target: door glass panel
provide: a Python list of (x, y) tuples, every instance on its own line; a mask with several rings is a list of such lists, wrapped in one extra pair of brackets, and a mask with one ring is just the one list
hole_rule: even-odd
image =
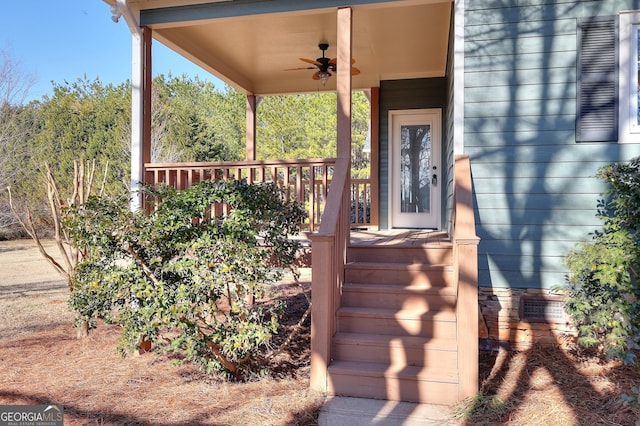
[(400, 168), (400, 212), (405, 213), (430, 213), (430, 174), (431, 152), (431, 125), (401, 125)]
[(632, 120), (636, 119), (635, 125), (638, 126), (640, 125), (640, 28), (634, 27), (636, 34), (635, 33), (636, 38), (635, 65), (636, 74), (634, 77), (635, 81), (631, 84), (635, 85), (635, 97), (636, 97), (635, 101), (636, 117), (633, 117)]

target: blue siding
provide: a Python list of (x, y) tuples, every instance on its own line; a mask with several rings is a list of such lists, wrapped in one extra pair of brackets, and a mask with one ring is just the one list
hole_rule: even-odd
[[(442, 108), (443, 112), (442, 138), (443, 142), (442, 156), (442, 166), (445, 170), (448, 151), (451, 147), (445, 148), (448, 136), (444, 121), (447, 116), (446, 104), (447, 100), (447, 80), (443, 78), (431, 78), (429, 79), (418, 79), (382, 81), (380, 87), (380, 148), (379, 152), (380, 164), (379, 170), (380, 176), (379, 206), (380, 210), (380, 229), (388, 229), (388, 204), (389, 200), (388, 181), (388, 168), (389, 146), (388, 133), (389, 129), (388, 114), (390, 110)], [(443, 202), (446, 198), (444, 193), (442, 197)]]
[(478, 235), (482, 238), (479, 248), (479, 285), (484, 286), (524, 288), (550, 288), (564, 283), (565, 270), (563, 259), (576, 242), (588, 238), (601, 224), (595, 216), (597, 203), (605, 187), (594, 177), (599, 167), (615, 161), (624, 161), (640, 154), (640, 145), (609, 143), (576, 143), (576, 21), (579, 17), (613, 15), (622, 10), (640, 9), (640, 0), (571, 1), (567, 0), (465, 0), (465, 151), (471, 158)]

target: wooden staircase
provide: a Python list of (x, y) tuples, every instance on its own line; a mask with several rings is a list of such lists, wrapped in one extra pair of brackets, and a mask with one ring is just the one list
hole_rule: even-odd
[(364, 240), (353, 239), (347, 251), (347, 260), (340, 307), (336, 314), (336, 333), (332, 338), (331, 359), (327, 373), (327, 390), (328, 394), (439, 404), (455, 404), (459, 399), (459, 384), (456, 303), (457, 289), (454, 282), (453, 247), (446, 233), (406, 232), (400, 239), (396, 234), (392, 241), (368, 238)]

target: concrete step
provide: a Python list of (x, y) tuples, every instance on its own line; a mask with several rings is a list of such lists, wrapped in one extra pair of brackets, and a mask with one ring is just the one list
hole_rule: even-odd
[(437, 367), (420, 367), (408, 366), (401, 368), (396, 368), (380, 363), (368, 363), (348, 361), (334, 361), (328, 368), (328, 393), (332, 395), (342, 395), (366, 398), (385, 399), (395, 401), (403, 401), (449, 405), (456, 403), (458, 394), (458, 379), (457, 374), (444, 373)]
[(350, 262), (345, 265), (345, 282), (352, 283), (383, 284), (392, 284), (405, 286), (410, 285), (422, 285), (427, 288), (432, 287), (449, 287), (453, 286), (453, 269), (451, 265), (442, 264), (432, 265), (427, 265), (416, 263), (407, 264), (388, 262), (360, 262)]
[(451, 339), (371, 334), (345, 333), (337, 333), (333, 340), (333, 358), (342, 361), (374, 362), (387, 364), (396, 368), (410, 366), (437, 367), (443, 371), (455, 373), (457, 366), (457, 352), (456, 341)]
[(436, 288), (426, 286), (422, 284), (416, 284), (405, 286), (381, 284), (348, 283), (343, 285), (342, 306), (390, 308), (412, 310), (435, 310), (455, 306), (456, 298), (456, 290), (452, 287)]
[(456, 324), (455, 309), (447, 307), (437, 311), (413, 310), (404, 310), (377, 308), (342, 307), (337, 311), (338, 323), (337, 331), (341, 332), (406, 336), (416, 336), (455, 339), (456, 335)]
[(424, 404), (363, 398), (343, 397), (328, 397), (319, 413), (318, 422), (319, 426), (368, 426), (373, 425), (396, 426), (454, 426), (460, 424), (453, 419), (450, 407), (444, 405)]

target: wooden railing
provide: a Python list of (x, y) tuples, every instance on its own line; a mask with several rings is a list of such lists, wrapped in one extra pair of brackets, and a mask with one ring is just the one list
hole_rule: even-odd
[(455, 160), (454, 179), (453, 229), (452, 234), (454, 253), (454, 272), (457, 285), (457, 332), (459, 376), (459, 400), (474, 396), (478, 391), (478, 357), (479, 353), (478, 340), (478, 261), (477, 248), (479, 240), (476, 234), (473, 204), (470, 162), (468, 155), (458, 155)]
[[(249, 183), (268, 182), (276, 182), (283, 191), (287, 200), (294, 199), (300, 202), (307, 211), (308, 217), (302, 227), (312, 232), (318, 229), (325, 206), (335, 166), (335, 159), (305, 159), (301, 160), (278, 160), (223, 162), (163, 163), (145, 163), (145, 172), (146, 182), (154, 185), (161, 183), (169, 185), (178, 190), (185, 189), (200, 181), (219, 179), (246, 179)], [(371, 181), (367, 179), (352, 179), (351, 184), (351, 227), (367, 227), (374, 225), (371, 221)]]
[(346, 252), (350, 236), (350, 218), (351, 204), (349, 186), (349, 159), (337, 159), (334, 178), (331, 184), (325, 212), (318, 232), (310, 235), (312, 242), (312, 263), (313, 267), (312, 282), (312, 290), (313, 298), (311, 318), (311, 364), (310, 383), (312, 388), (321, 391), (326, 391), (326, 373), (330, 359), (331, 341), (336, 329), (336, 312), (340, 305), (341, 290), (344, 279), (344, 267), (346, 260)]
[(351, 212), (351, 228), (368, 227), (372, 225), (378, 226), (378, 224), (372, 222), (372, 205), (371, 201), (372, 194), (371, 179), (354, 179), (352, 178), (350, 182)]

